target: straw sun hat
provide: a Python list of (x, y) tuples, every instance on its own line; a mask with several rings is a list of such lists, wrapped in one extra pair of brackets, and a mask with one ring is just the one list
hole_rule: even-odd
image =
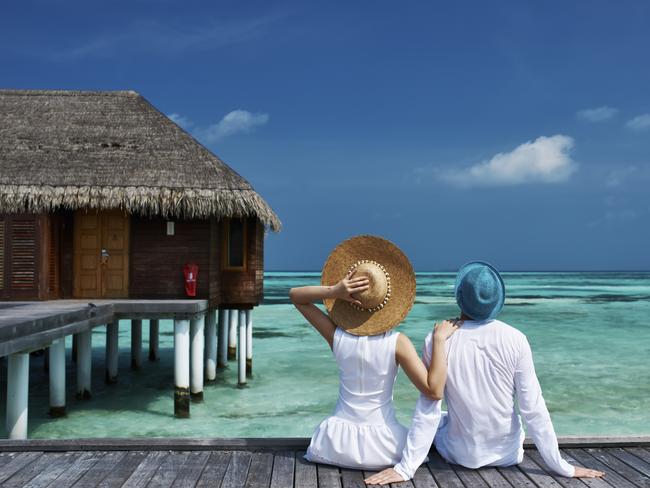
[(330, 254), (322, 270), (321, 285), (328, 286), (336, 284), (354, 270), (354, 277), (364, 276), (369, 278), (370, 286), (368, 290), (354, 295), (362, 304), (362, 307), (341, 299), (325, 299), (324, 303), (331, 319), (336, 325), (355, 335), (363, 336), (380, 334), (394, 328), (406, 317), (414, 302), (416, 285), (414, 271), (407, 257), (395, 244), (376, 236), (360, 235), (349, 239), (339, 244)]

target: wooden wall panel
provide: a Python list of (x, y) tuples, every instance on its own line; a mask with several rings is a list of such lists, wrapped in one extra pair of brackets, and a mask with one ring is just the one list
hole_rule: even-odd
[(210, 220), (175, 221), (175, 231), (173, 236), (166, 236), (166, 220), (157, 218), (149, 219), (144, 217), (132, 216), (131, 221), (130, 298), (185, 298), (183, 267), (186, 263), (195, 263), (199, 265), (197, 297), (205, 299), (209, 297), (210, 231)]

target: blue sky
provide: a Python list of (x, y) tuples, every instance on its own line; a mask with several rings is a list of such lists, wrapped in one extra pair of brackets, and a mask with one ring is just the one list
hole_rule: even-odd
[(206, 2), (151, 0), (121, 2), (30, 1), (4, 2), (0, 25), (0, 88), (134, 89), (181, 124), (252, 183), (280, 215), (285, 230), (266, 239), (266, 269), (318, 270), (332, 247), (340, 240), (361, 233), (379, 234), (401, 245), (419, 270), (451, 270), (471, 259), (484, 259), (508, 270), (555, 270), (650, 269), (650, 3), (622, 1), (366, 2)]

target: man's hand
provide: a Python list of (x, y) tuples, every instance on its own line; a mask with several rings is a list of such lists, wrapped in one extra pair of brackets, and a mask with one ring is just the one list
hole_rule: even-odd
[(605, 476), (605, 473), (601, 471), (586, 468), (578, 466), (574, 466), (575, 471), (573, 477), (576, 478), (592, 478), (601, 477)]
[(369, 477), (364, 480), (365, 483), (371, 485), (385, 485), (391, 483), (396, 483), (406, 481), (393, 468), (389, 468), (380, 472)]

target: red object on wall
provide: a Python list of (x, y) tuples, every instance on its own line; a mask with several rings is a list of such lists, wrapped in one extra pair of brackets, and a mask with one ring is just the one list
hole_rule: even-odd
[(199, 269), (197, 264), (193, 263), (185, 264), (183, 271), (185, 280), (185, 287), (186, 295), (190, 297), (196, 297), (197, 280), (198, 274)]

